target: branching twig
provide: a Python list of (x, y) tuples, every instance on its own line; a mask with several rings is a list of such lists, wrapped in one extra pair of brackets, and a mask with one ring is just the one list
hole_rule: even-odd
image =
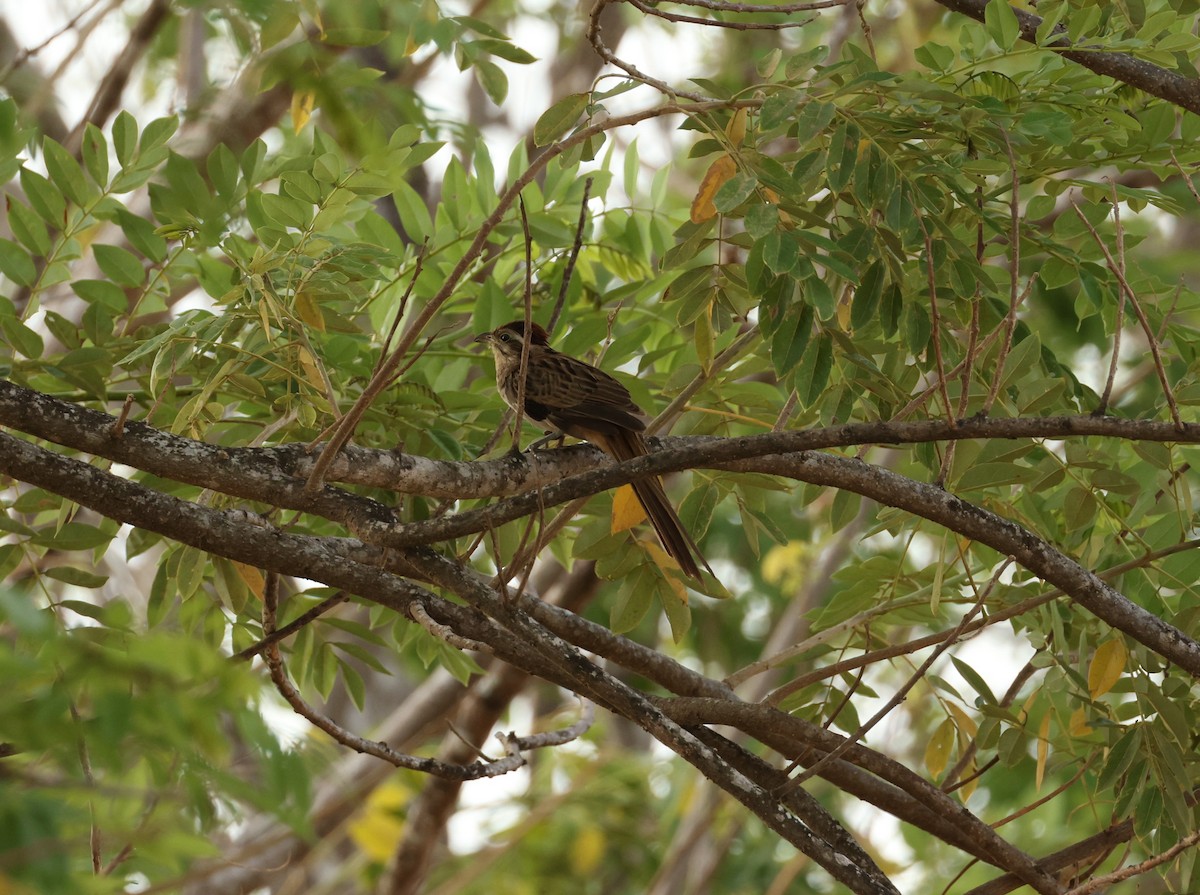
[(335, 606), (347, 601), (350, 596), (344, 592), (340, 591), (323, 600), (289, 623), (271, 632), (259, 641), (234, 655), (234, 659), (247, 660), (260, 653), (265, 649), (289, 637), (293, 634), (314, 621), (320, 616)]
[(1123, 267), (1115, 261), (1107, 246), (1096, 230), (1077, 205), (1071, 205), (1105, 257), (1107, 265), (1118, 281), (1120, 287), (1118, 292), (1128, 298), (1130, 303), (1146, 337), (1160, 383), (1176, 428), (1182, 429), (1183, 425), (1173, 390), (1167, 377), (1158, 341), (1138, 298), (1125, 276)]
[(553, 333), (559, 321), (563, 309), (576, 262), (582, 247), (587, 218), (587, 205), (594, 180), (592, 176), (585, 178), (583, 194), (580, 205), (580, 211), (574, 240), (564, 268), (558, 293), (553, 310), (546, 327), (547, 332)]

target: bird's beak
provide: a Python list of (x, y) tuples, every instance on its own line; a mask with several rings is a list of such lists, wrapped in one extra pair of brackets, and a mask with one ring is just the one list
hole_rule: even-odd
[(495, 340), (492, 332), (486, 332), (478, 335), (473, 339), (473, 343), (489, 343)]

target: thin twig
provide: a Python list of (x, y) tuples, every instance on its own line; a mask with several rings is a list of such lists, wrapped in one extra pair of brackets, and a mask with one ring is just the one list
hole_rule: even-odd
[(941, 320), (937, 298), (936, 275), (934, 264), (932, 237), (927, 228), (923, 216), (918, 214), (917, 219), (923, 235), (925, 251), (925, 263), (930, 305), (932, 338), (937, 376), (937, 385), (941, 394), (947, 417), (947, 421), (952, 427), (956, 424), (953, 407), (949, 397), (941, 341)]
[(127, 394), (124, 401), (118, 416), (112, 428), (112, 437), (119, 439), (123, 437), (124, 433), (124, 427), (134, 402), (134, 394)]
[(513, 437), (512, 452), (520, 452), (520, 432), (524, 418), (526, 381), (532, 336), (532, 238), (523, 196), (518, 195), (517, 199), (524, 238), (525, 258), (525, 278), (523, 298), (524, 318), (522, 348), (518, 372), (517, 394), (514, 408), (515, 418), (513, 428)]
[(1136, 294), (1128, 282), (1121, 267), (1116, 262), (1103, 240), (1079, 207), (1072, 202), (1072, 207), (1085, 226), (1104, 255), (1109, 269), (1116, 277), (1123, 292), (1132, 306), (1147, 339), (1157, 374), (1165, 395), (1173, 421), (1177, 429), (1182, 429), (1183, 425), (1173, 391), (1168, 380), (1162, 358), (1159, 344)]
[[(979, 613), (999, 576), (998, 571), (989, 585), (978, 597), (959, 623), (946, 639), (940, 643), (909, 678), (877, 712), (836, 747), (795, 777), (788, 780), (787, 788), (792, 791), (814, 776), (860, 741), (862, 737), (898, 706), (917, 683), (924, 680), (929, 668), (950, 646), (957, 642), (967, 629), (975, 615)], [(1009, 565), (1007, 560), (1001, 570)]]
[(410, 608), (410, 614), (414, 622), (431, 634), (458, 649), (466, 651), (476, 651), (491, 655), (495, 652), (489, 644), (467, 638), (457, 634), (449, 627), (436, 622), (428, 613), (424, 606), (419, 603), (414, 603)]
[(587, 205), (594, 180), (590, 175), (585, 179), (583, 196), (581, 200), (579, 217), (573, 244), (565, 265), (559, 290), (552, 313), (546, 328), (547, 332), (553, 333), (559, 321), (564, 305), (576, 262), (582, 247), (583, 239), (587, 218)]
[(793, 388), (780, 411), (772, 428), (772, 431), (783, 431), (787, 424), (798, 403), (798, 392)]
[(759, 338), (758, 325), (752, 325), (727, 348), (716, 357), (708, 370), (701, 370), (688, 385), (681, 390), (666, 408), (649, 423), (646, 429), (646, 435), (656, 434), (669, 426), (684, 409), (688, 401), (708, 382), (719, 372), (736, 360), (755, 339)]
[(988, 415), (998, 396), (1006, 360), (1011, 348), (1017, 320), (1017, 309), (1031, 290), (1034, 281), (1032, 276), (1023, 291), (1019, 287), (1021, 248), (1021, 219), (1019, 201), (1019, 180), (1017, 163), (1014, 151), (1006, 131), (1002, 127), (999, 132), (1004, 141), (1010, 168), (1011, 183), (1010, 206), (1010, 303), (1004, 326), (1004, 339), (998, 354), (990, 388), (981, 413)]
[[(271, 643), (264, 649), (263, 654), (271, 679), (279, 693), (296, 713), (343, 745), (356, 751), (376, 757), (396, 766), (454, 780), (476, 779), (501, 775), (516, 770), (525, 763), (519, 752), (495, 762), (477, 762), (467, 765), (450, 764), (433, 759), (401, 753), (382, 742), (372, 741), (352, 733), (313, 708), (306, 702), (287, 676), (277, 643)], [(264, 591), (262, 621), (263, 630), (267, 635), (274, 634), (280, 575), (270, 572), (267, 576)]]
[(323, 600), (289, 623), (273, 631), (254, 644), (235, 654), (232, 658), (243, 660), (247, 660), (260, 653), (265, 649), (289, 637), (293, 634), (314, 621), (330, 609), (348, 600), (350, 596), (342, 590)]
[[(1096, 415), (1101, 416), (1106, 414), (1113, 388), (1120, 358), (1120, 349), (1123, 327), (1125, 301), (1118, 299), (1115, 314), (1112, 352), (1107, 379), (1099, 404), (1095, 411)], [(1125, 275), (1126, 267), (1123, 227), (1121, 222), (1118, 197), (1115, 181), (1110, 181), (1114, 224), (1117, 244), (1117, 259), (1122, 277)]]
[(391, 327), (381, 347), (379, 356), (371, 374), (376, 374), (391, 351), (391, 344), (394, 337), (404, 316), (411, 294), (422, 271), (429, 241), (427, 236), (416, 255), (412, 274), (399, 302)]
[(1200, 831), (1193, 831), (1170, 848), (1139, 863), (1090, 880), (1086, 883), (1069, 890), (1065, 895), (1091, 895), (1106, 889), (1121, 881), (1146, 872), (1156, 867), (1173, 860), (1184, 851), (1200, 843)]

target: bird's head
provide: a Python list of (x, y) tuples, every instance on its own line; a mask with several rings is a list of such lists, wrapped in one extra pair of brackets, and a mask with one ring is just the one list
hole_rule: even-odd
[[(525, 327), (523, 319), (507, 323), (496, 329), (476, 336), (474, 342), (488, 344), (498, 358), (520, 357), (522, 349)], [(531, 345), (549, 346), (549, 336), (545, 329), (535, 322), (531, 324)]]

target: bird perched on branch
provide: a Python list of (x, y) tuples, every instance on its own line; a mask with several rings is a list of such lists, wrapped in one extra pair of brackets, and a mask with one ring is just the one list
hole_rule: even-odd
[[(524, 415), (556, 432), (588, 441), (616, 460), (626, 460), (649, 454), (643, 434), (646, 427), (644, 415), (624, 386), (607, 373), (587, 363), (552, 349), (547, 332), (535, 322), (531, 327), (524, 394)], [(685, 574), (700, 581), (699, 563), (712, 573), (691, 536), (687, 533), (665, 495), (660, 478), (654, 475), (633, 481), (632, 488), (667, 553), (677, 561)], [(476, 337), (474, 341), (491, 346), (495, 359), (498, 391), (506, 402), (516, 410), (520, 388), (520, 373), (525, 325), (519, 319)]]

